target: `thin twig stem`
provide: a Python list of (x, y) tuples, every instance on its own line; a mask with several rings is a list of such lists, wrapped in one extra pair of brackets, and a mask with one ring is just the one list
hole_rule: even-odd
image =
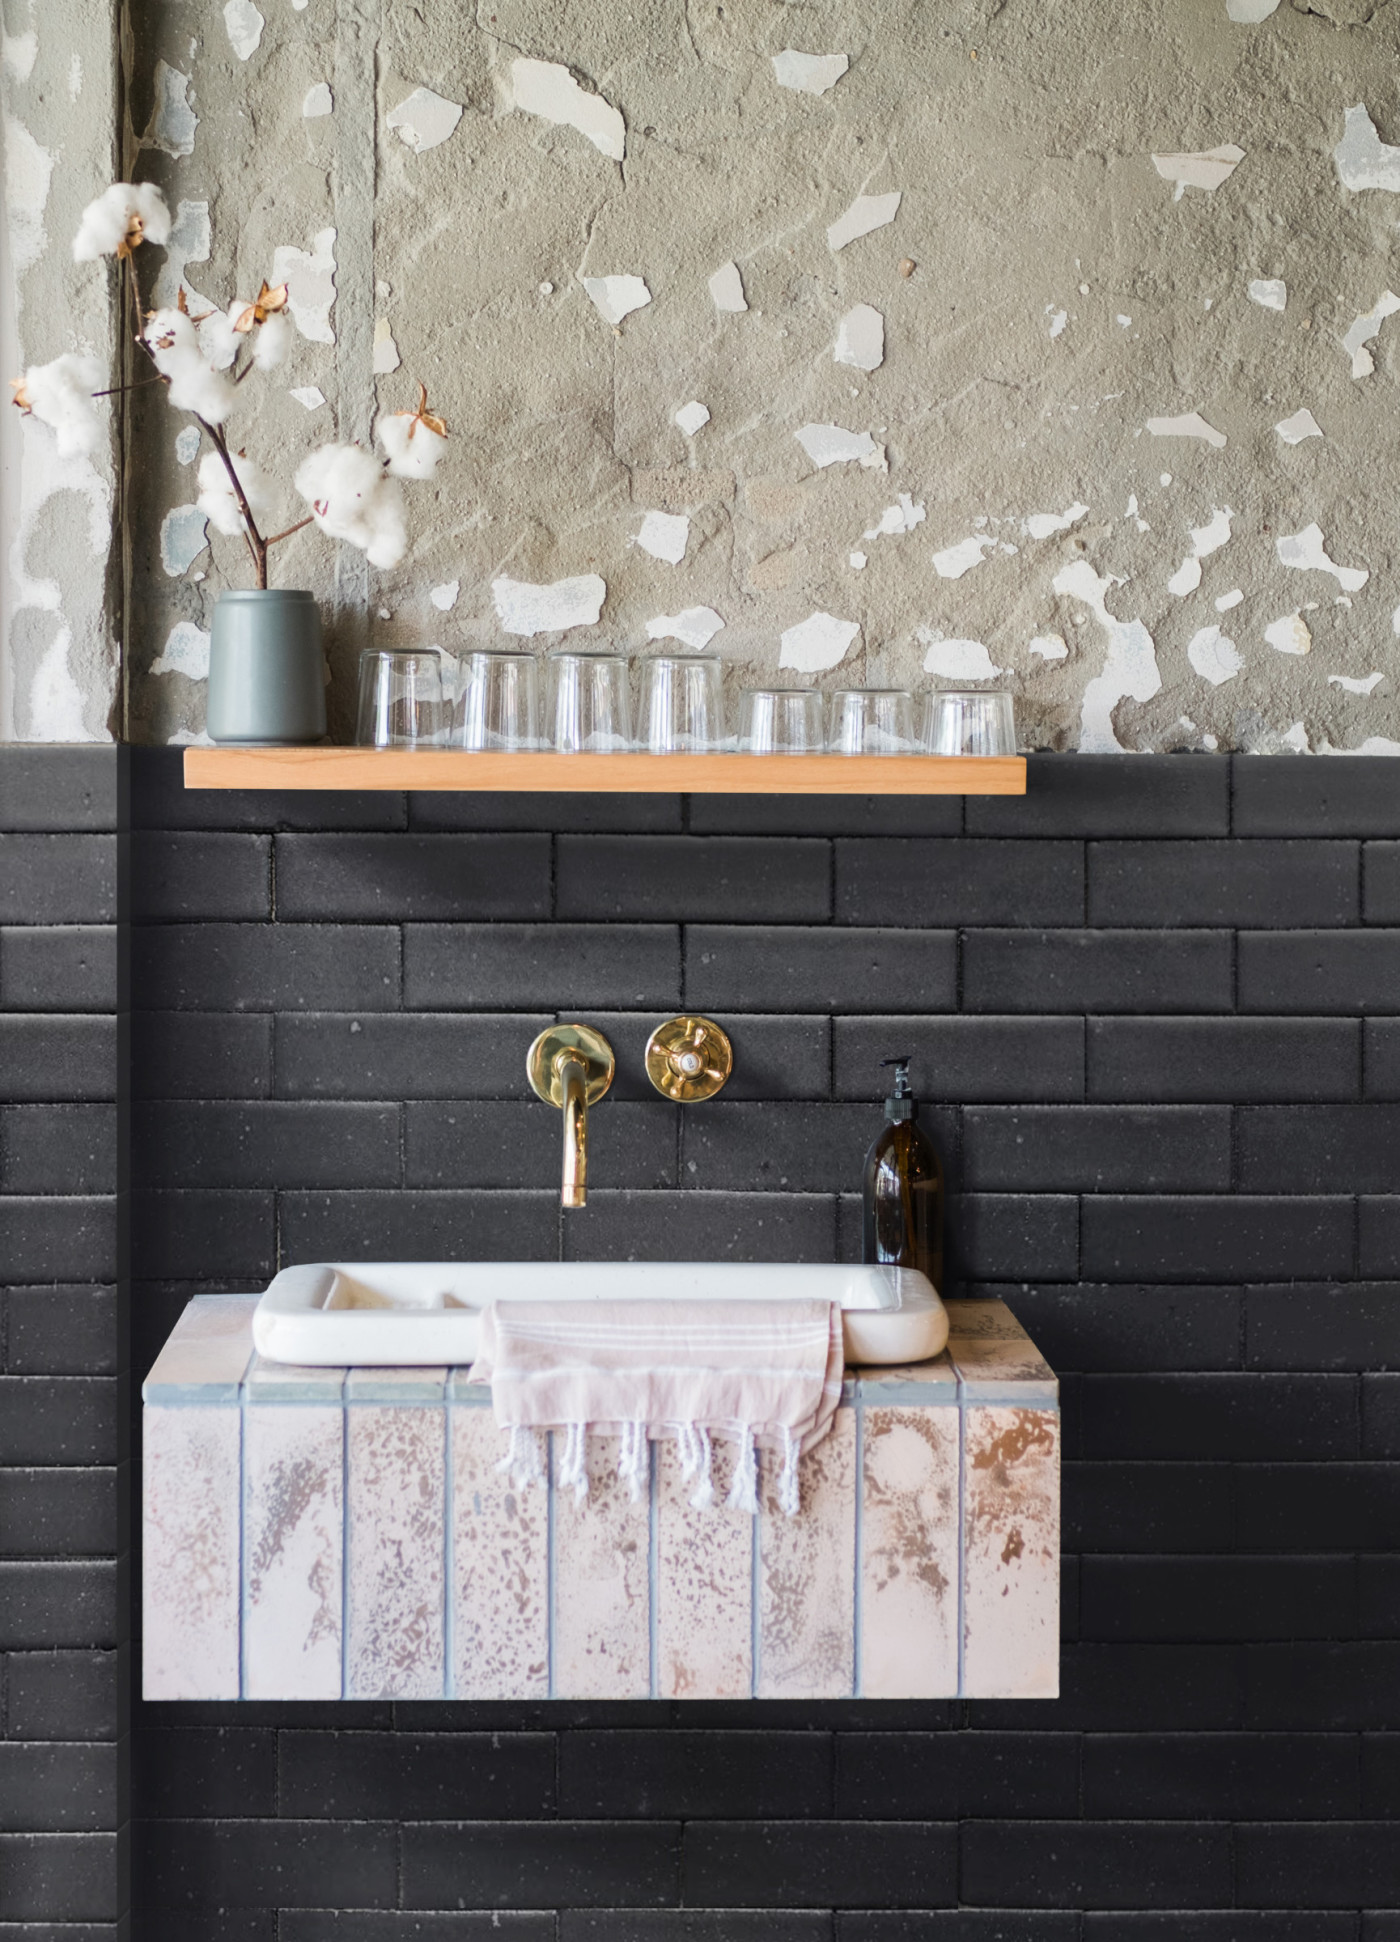
[(162, 374), (157, 374), (151, 377), (136, 380), (92, 393), (94, 398), (122, 395), (135, 389), (154, 384), (168, 382)]
[(293, 535), (314, 523), (314, 515), (309, 515), (292, 526), (268, 538), (264, 543), (268, 548)]

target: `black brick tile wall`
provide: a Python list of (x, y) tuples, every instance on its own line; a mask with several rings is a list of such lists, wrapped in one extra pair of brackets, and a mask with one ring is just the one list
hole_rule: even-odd
[(128, 1516), (130, 1470), (123, 1406), (129, 1333), (119, 1290), (119, 1204), (125, 1176), (119, 1095), (119, 920), (126, 915), (118, 856), (128, 775), (116, 748), (0, 748), (0, 1934), (29, 1942), (113, 1942), (128, 1911)]
[[(1025, 800), (918, 801), (186, 795), (175, 751), (131, 752), (128, 863), (115, 845), (129, 784), (114, 751), (6, 750), (0, 764), (0, 1237), (0, 1933), (19, 1942), (115, 1942), (128, 1878), (143, 1942), (885, 1942), (1400, 1942), (1400, 769), (1389, 762), (1035, 757)], [(880, 1058), (909, 1051), (950, 1178), (950, 1271), (963, 1291), (1007, 1299), (1064, 1379), (1065, 1627), (1060, 1701), (722, 1706), (153, 1706), (128, 1711), (128, 1339), (138, 1377), (192, 1291), (260, 1285), (281, 1261), (342, 1252), (831, 1259), (858, 1251), (858, 1166), (879, 1119)], [(591, 1205), (564, 1220), (556, 1204), (557, 1126), (524, 1090), (524, 1048), (552, 1017), (598, 1022), (619, 1054), (614, 1095), (595, 1115)], [(713, 1105), (678, 1112), (650, 1092), (641, 1057), (650, 1028), (682, 1004), (717, 1015), (736, 1043), (736, 1080)], [(129, 918), (132, 1121), (118, 1092), (118, 964)], [(121, 1309), (129, 1240), (134, 1314)]]

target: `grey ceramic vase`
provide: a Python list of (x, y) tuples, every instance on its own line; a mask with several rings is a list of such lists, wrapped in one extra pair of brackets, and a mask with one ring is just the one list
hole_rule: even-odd
[(216, 604), (211, 637), (206, 726), (212, 741), (222, 744), (303, 745), (323, 740), (327, 732), (321, 619), (311, 593), (297, 590), (242, 590), (221, 593)]

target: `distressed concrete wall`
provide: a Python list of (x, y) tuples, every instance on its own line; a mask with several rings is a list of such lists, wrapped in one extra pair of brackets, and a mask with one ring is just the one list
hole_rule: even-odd
[[(410, 489), (412, 550), (385, 575), (312, 531), (280, 550), (274, 582), (312, 587), (331, 616), (335, 729), (347, 734), (355, 652), (367, 641), (469, 644), (503, 637), (493, 583), (604, 579), (602, 618), (570, 638), (645, 650), (659, 618), (708, 607), (737, 681), (792, 666), (821, 683), (994, 680), (1014, 687), (1026, 744), (1091, 750), (1400, 748), (1400, 573), (1390, 515), (1400, 476), (1393, 431), (1400, 334), (1388, 258), (1400, 204), (1399, 6), (1384, 0), (939, 0), (635, 0), (326, 0), (135, 0), (129, 109), (141, 166), (181, 209), (180, 249), (146, 264), (147, 281), (222, 303), (291, 268), (300, 334), (285, 371), (250, 383), (231, 424), (237, 443), (290, 476), (299, 453), (328, 436), (367, 438), (376, 409), (410, 406), (420, 377), (457, 436), (438, 481)], [(130, 734), (140, 740), (187, 739), (203, 731), (203, 642), (219, 587), (247, 583), (240, 547), (216, 536), (202, 549), (189, 446), (158, 393), (135, 411)], [(582, 80), (575, 128), (515, 105), (522, 59), (567, 64)], [(883, 361), (871, 371), (833, 357), (844, 319), (860, 304), (883, 320)], [(781, 85), (771, 57), (789, 48), (850, 63), (821, 94)], [(895, 220), (833, 250), (827, 233), (854, 201), (900, 192)], [(610, 323), (582, 279), (641, 278), (651, 301)], [(678, 564), (636, 544), (649, 512), (689, 519)], [(730, 262), (748, 309), (717, 308), (709, 279)], [(865, 453), (820, 466), (821, 432), (837, 426)], [(691, 434), (674, 417), (691, 400), (711, 415)]]
[[(0, 337), (6, 376), (69, 351), (90, 352), (109, 365), (117, 349), (112, 286), (104, 266), (74, 265), (69, 247), (82, 207), (112, 179), (118, 154), (117, 40), (112, 0), (0, 0), (0, 107), (4, 120), (3, 176), (7, 219), (0, 245)], [(51, 431), (33, 419), (6, 412), (2, 439), (4, 526), (0, 570), (3, 646), (0, 650), (0, 738), (39, 741), (104, 740), (118, 727), (120, 709), (120, 576), (115, 524), (119, 412), (111, 412), (111, 435), (92, 457), (58, 459)]]

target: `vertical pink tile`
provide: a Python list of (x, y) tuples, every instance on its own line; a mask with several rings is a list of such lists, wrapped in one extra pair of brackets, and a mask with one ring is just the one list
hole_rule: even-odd
[(752, 1687), (753, 1589), (753, 1518), (722, 1507), (731, 1482), (734, 1461), (733, 1446), (716, 1442), (714, 1456), (715, 1508), (697, 1511), (689, 1502), (696, 1482), (685, 1480), (675, 1443), (657, 1444), (657, 1492), (656, 1641), (659, 1696), (666, 1698), (749, 1698)]
[[(631, 1503), (627, 1487), (616, 1475), (619, 1439), (589, 1435), (588, 1446), (590, 1497), (582, 1506), (576, 1505), (572, 1491), (555, 1491), (555, 1563), (554, 1616), (555, 1696), (574, 1698), (632, 1698), (650, 1695), (649, 1508), (647, 1501)], [(563, 1439), (556, 1436), (554, 1458), (556, 1470)]]
[(975, 1697), (1055, 1697), (1059, 1691), (1059, 1414), (1052, 1409), (977, 1405), (964, 1411), (964, 1694)]
[(502, 1435), (489, 1408), (459, 1405), (451, 1410), (453, 1478), (453, 1663), (455, 1697), (475, 1699), (544, 1698), (549, 1692), (548, 1498), (537, 1484), (521, 1490), (494, 1469), (503, 1449)]
[(801, 1462), (801, 1512), (794, 1518), (785, 1517), (776, 1500), (777, 1458), (764, 1452), (760, 1548), (760, 1646), (756, 1695), (771, 1698), (847, 1697), (854, 1691), (855, 1476), (855, 1411), (844, 1406), (837, 1411), (830, 1435)]
[(347, 1408), (348, 1510), (346, 1697), (432, 1698), (442, 1696), (444, 1684), (445, 1429), (443, 1408), (420, 1404), (384, 1405), (362, 1402)]
[(150, 1700), (235, 1700), (240, 1694), (240, 1411), (235, 1407), (146, 1407), (143, 1424), (143, 1694)]
[(861, 1690), (863, 1697), (955, 1697), (958, 1689), (959, 1468), (959, 1412), (956, 1407), (866, 1407), (863, 1428)]
[(344, 1412), (338, 1402), (332, 1406), (250, 1405), (245, 1415), (245, 1696), (251, 1699), (339, 1699), (342, 1688), (343, 1512)]

